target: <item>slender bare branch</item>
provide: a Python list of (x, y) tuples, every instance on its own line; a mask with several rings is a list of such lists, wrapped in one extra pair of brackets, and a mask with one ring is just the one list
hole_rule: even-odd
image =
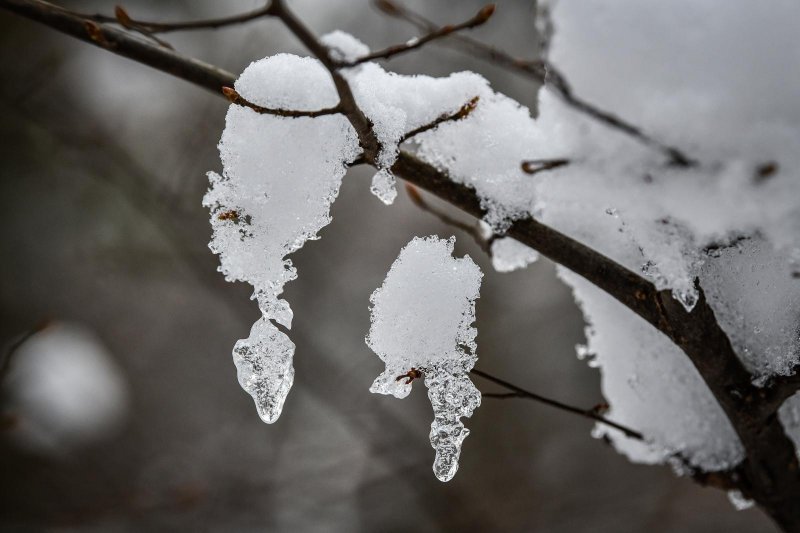
[(406, 183), (406, 191), (411, 201), (418, 207), (423, 210), (432, 214), (443, 223), (463, 231), (469, 235), (487, 255), (491, 256), (491, 245), (495, 238), (493, 234), (487, 238), (480, 229), (479, 223), (469, 224), (456, 219), (450, 216), (442, 210), (438, 209), (426, 202), (417, 188), (410, 183)]
[(281, 20), (284, 24), (317, 59), (324, 65), (331, 75), (340, 100), (339, 107), (356, 131), (366, 162), (371, 164), (376, 160), (380, 147), (377, 137), (372, 129), (372, 124), (357, 104), (349, 84), (338, 70), (338, 66), (332, 58), (327, 47), (305, 26), (287, 6), (284, 0), (272, 0), (270, 7), (271, 14)]
[(337, 106), (311, 111), (288, 110), (262, 107), (247, 100), (240, 95), (235, 89), (226, 86), (222, 88), (222, 93), (231, 103), (249, 108), (260, 114), (267, 114), (290, 118), (311, 117), (318, 117), (322, 116), (342, 113), (341, 106)]
[[(585, 409), (573, 406), (529, 391), (478, 369), (473, 369), (469, 372), (503, 387), (512, 392), (514, 396), (503, 395), (498, 397), (517, 397), (529, 399), (555, 408), (565, 412), (569, 412), (608, 426), (623, 432), (626, 436), (638, 440), (644, 440), (644, 436), (640, 432), (627, 427), (621, 424), (612, 421), (602, 416), (594, 409)], [(483, 394), (483, 396), (493, 397), (494, 396)]]
[(152, 34), (191, 30), (214, 29), (240, 24), (261, 18), (272, 16), (271, 9), (271, 3), (267, 2), (263, 7), (233, 16), (184, 22), (175, 22), (169, 23), (139, 20), (132, 18), (122, 6), (115, 7), (115, 17), (99, 14), (91, 15), (84, 16), (96, 22), (111, 23), (117, 23), (128, 29), (143, 30)]
[(459, 110), (451, 114), (444, 114), (433, 121), (408, 132), (403, 136), (400, 142), (405, 142), (417, 135), (430, 130), (434, 129), (443, 123), (451, 121), (457, 121), (465, 118), (471, 114), (477, 106), (480, 97), (476, 96), (459, 108)]
[(520, 168), (526, 173), (532, 175), (541, 172), (565, 166), (569, 164), (571, 160), (561, 158), (563, 159), (540, 159), (523, 161)]
[(25, 331), (19, 335), (7, 345), (0, 363), (0, 385), (8, 375), (12, 367), (12, 361), (19, 348), (34, 335), (42, 331), (51, 323), (48, 319), (42, 320), (33, 327)]
[(428, 33), (420, 37), (412, 39), (405, 43), (388, 47), (384, 49), (373, 52), (349, 62), (342, 63), (341, 66), (346, 67), (351, 67), (366, 62), (382, 59), (389, 59), (393, 57), (419, 48), (433, 41), (443, 38), (460, 31), (477, 27), (485, 23), (490, 19), (494, 12), (496, 7), (494, 4), (488, 4), (481, 9), (476, 15), (464, 22), (458, 24), (428, 29)]

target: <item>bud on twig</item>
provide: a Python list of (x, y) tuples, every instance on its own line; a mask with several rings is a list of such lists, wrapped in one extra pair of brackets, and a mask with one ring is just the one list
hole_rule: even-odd
[(488, 21), (489, 19), (494, 13), (496, 9), (496, 4), (488, 4), (481, 9), (474, 18), (475, 24), (482, 24)]
[(391, 16), (396, 16), (400, 15), (400, 11), (397, 5), (389, 0), (376, 0), (375, 5), (378, 9)]
[(118, 5), (114, 9), (115, 17), (122, 26), (126, 28), (132, 28), (134, 25), (132, 20), (130, 16), (122, 6)]

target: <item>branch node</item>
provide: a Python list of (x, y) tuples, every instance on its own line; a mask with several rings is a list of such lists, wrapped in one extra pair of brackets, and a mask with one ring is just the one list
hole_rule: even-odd
[(109, 49), (113, 48), (112, 44), (107, 40), (105, 36), (101, 27), (96, 23), (90, 20), (87, 20), (84, 22), (84, 26), (89, 37), (93, 41), (104, 48)]

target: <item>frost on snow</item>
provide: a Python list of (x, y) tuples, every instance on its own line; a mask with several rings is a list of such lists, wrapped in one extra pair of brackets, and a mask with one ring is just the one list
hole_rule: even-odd
[(482, 397), (467, 375), (477, 360), (475, 339), (477, 332), (472, 325), (475, 319), (474, 300), (478, 298), (482, 274), (470, 257), (452, 258), (454, 239), (444, 240), (433, 237), (415, 238), (402, 250), (390, 269), (384, 282), (371, 296), (371, 328), (366, 341), (370, 348), (384, 361), (386, 368), (369, 389), (372, 393), (390, 394), (402, 399), (410, 393), (413, 370), (422, 372), (434, 413), (430, 437), (436, 456), (433, 468), (436, 477), (442, 481), (449, 481), (456, 474), (462, 441), (470, 434), (459, 419), (470, 416), (480, 403)]
[[(223, 167), (223, 175), (209, 174), (211, 185), (203, 204), (210, 208), (213, 233), (210, 249), (220, 255), (221, 270), (229, 281), (244, 281), (252, 284), (263, 318), (255, 323), (248, 338), (238, 341), (233, 354), (241, 386), (253, 396), (259, 415), (265, 422), (272, 423), (278, 418), (294, 377), (292, 362), (294, 344), (272, 322), (291, 328), (292, 312), (288, 303), (279, 297), (286, 282), (296, 278), (296, 270), (285, 256), (300, 248), (330, 221), (329, 208), (338, 193), (347, 166), (360, 152), (356, 135), (346, 118), (338, 114), (313, 118), (287, 118), (257, 113), (246, 107), (231, 105), (227, 113), (226, 124), (219, 146)], [(338, 99), (330, 76), (317, 60), (280, 54), (252, 63), (236, 81), (235, 89), (246, 99), (263, 107), (299, 110), (314, 110), (336, 105)]]

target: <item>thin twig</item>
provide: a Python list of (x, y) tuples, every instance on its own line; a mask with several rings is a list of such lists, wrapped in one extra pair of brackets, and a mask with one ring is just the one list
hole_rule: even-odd
[(306, 111), (290, 110), (262, 107), (247, 100), (238, 93), (235, 89), (226, 86), (222, 88), (223, 94), (231, 103), (249, 108), (260, 114), (267, 114), (290, 118), (311, 117), (318, 117), (322, 116), (342, 113), (341, 106), (338, 105), (331, 108), (327, 108), (313, 111)]
[(461, 230), (471, 236), (481, 249), (491, 257), (491, 245), (494, 240), (494, 235), (487, 238), (480, 229), (480, 223), (470, 224), (463, 222), (452, 217), (443, 211), (438, 209), (426, 202), (417, 188), (410, 183), (406, 183), (405, 187), (410, 200), (419, 208), (432, 214), (443, 223)]
[(526, 396), (518, 392), (498, 393), (482, 393), (481, 394), (483, 398), (505, 399), (518, 398), (523, 398)]
[[(608, 126), (623, 132), (666, 155), (670, 164), (684, 167), (697, 165), (696, 161), (684, 154), (682, 150), (659, 141), (643, 131), (640, 127), (635, 126), (613, 114), (583, 100), (574, 94), (565, 78), (552, 63), (542, 60), (529, 60), (516, 58), (504, 51), (465, 35), (455, 33), (451, 38), (440, 42), (465, 53), (535, 80), (552, 90), (568, 105)], [(423, 31), (435, 31), (439, 26), (415, 11), (390, 0), (376, 0), (375, 4), (383, 12), (389, 15), (406, 21)]]
[(351, 67), (366, 62), (373, 61), (379, 59), (389, 59), (400, 54), (408, 52), (419, 48), (433, 41), (443, 38), (460, 31), (477, 27), (487, 22), (491, 17), (495, 10), (495, 4), (488, 4), (481, 9), (476, 15), (466, 21), (459, 24), (433, 28), (428, 28), (428, 33), (420, 37), (412, 39), (403, 44), (391, 46), (384, 49), (373, 52), (349, 62), (345, 62), (340, 65), (343, 67)]
[(520, 168), (526, 173), (532, 175), (541, 172), (561, 167), (570, 164), (570, 159), (540, 159), (523, 161)]
[(340, 100), (338, 106), (355, 130), (366, 161), (371, 164), (377, 159), (380, 148), (380, 144), (372, 128), (372, 123), (366, 116), (357, 104), (355, 97), (347, 81), (339, 70), (338, 64), (333, 60), (328, 49), (298, 17), (288, 8), (284, 0), (272, 0), (270, 7), (270, 13), (281, 20), (287, 28), (323, 65), (330, 73)]
[(34, 335), (42, 331), (50, 324), (50, 320), (41, 320), (38, 324), (22, 333), (8, 345), (3, 355), (2, 361), (0, 364), (0, 384), (5, 380), (11, 369), (14, 356), (22, 345)]
[(447, 115), (447, 114), (442, 115), (433, 121), (408, 132), (402, 137), (400, 143), (405, 142), (417, 135), (433, 129), (446, 122), (453, 121), (457, 121), (465, 118), (471, 114), (477, 106), (480, 97), (476, 96), (460, 107), (455, 113)]
[(642, 433), (610, 420), (602, 416), (594, 409), (584, 409), (566, 404), (562, 402), (536, 394), (478, 369), (473, 369), (469, 372), (501, 386), (514, 393), (519, 397), (525, 398), (545, 404), (563, 411), (572, 413), (590, 419), (618, 430), (622, 432), (628, 437), (640, 440), (644, 440)]
[(215, 29), (243, 23), (264, 17), (272, 16), (271, 9), (271, 3), (267, 2), (263, 7), (241, 14), (211, 19), (183, 22), (168, 23), (138, 20), (129, 16), (124, 8), (120, 6), (115, 7), (115, 17), (100, 14), (94, 15), (85, 15), (86, 18), (99, 22), (120, 24), (124, 27), (139, 30), (145, 30), (151, 34), (204, 29)]

